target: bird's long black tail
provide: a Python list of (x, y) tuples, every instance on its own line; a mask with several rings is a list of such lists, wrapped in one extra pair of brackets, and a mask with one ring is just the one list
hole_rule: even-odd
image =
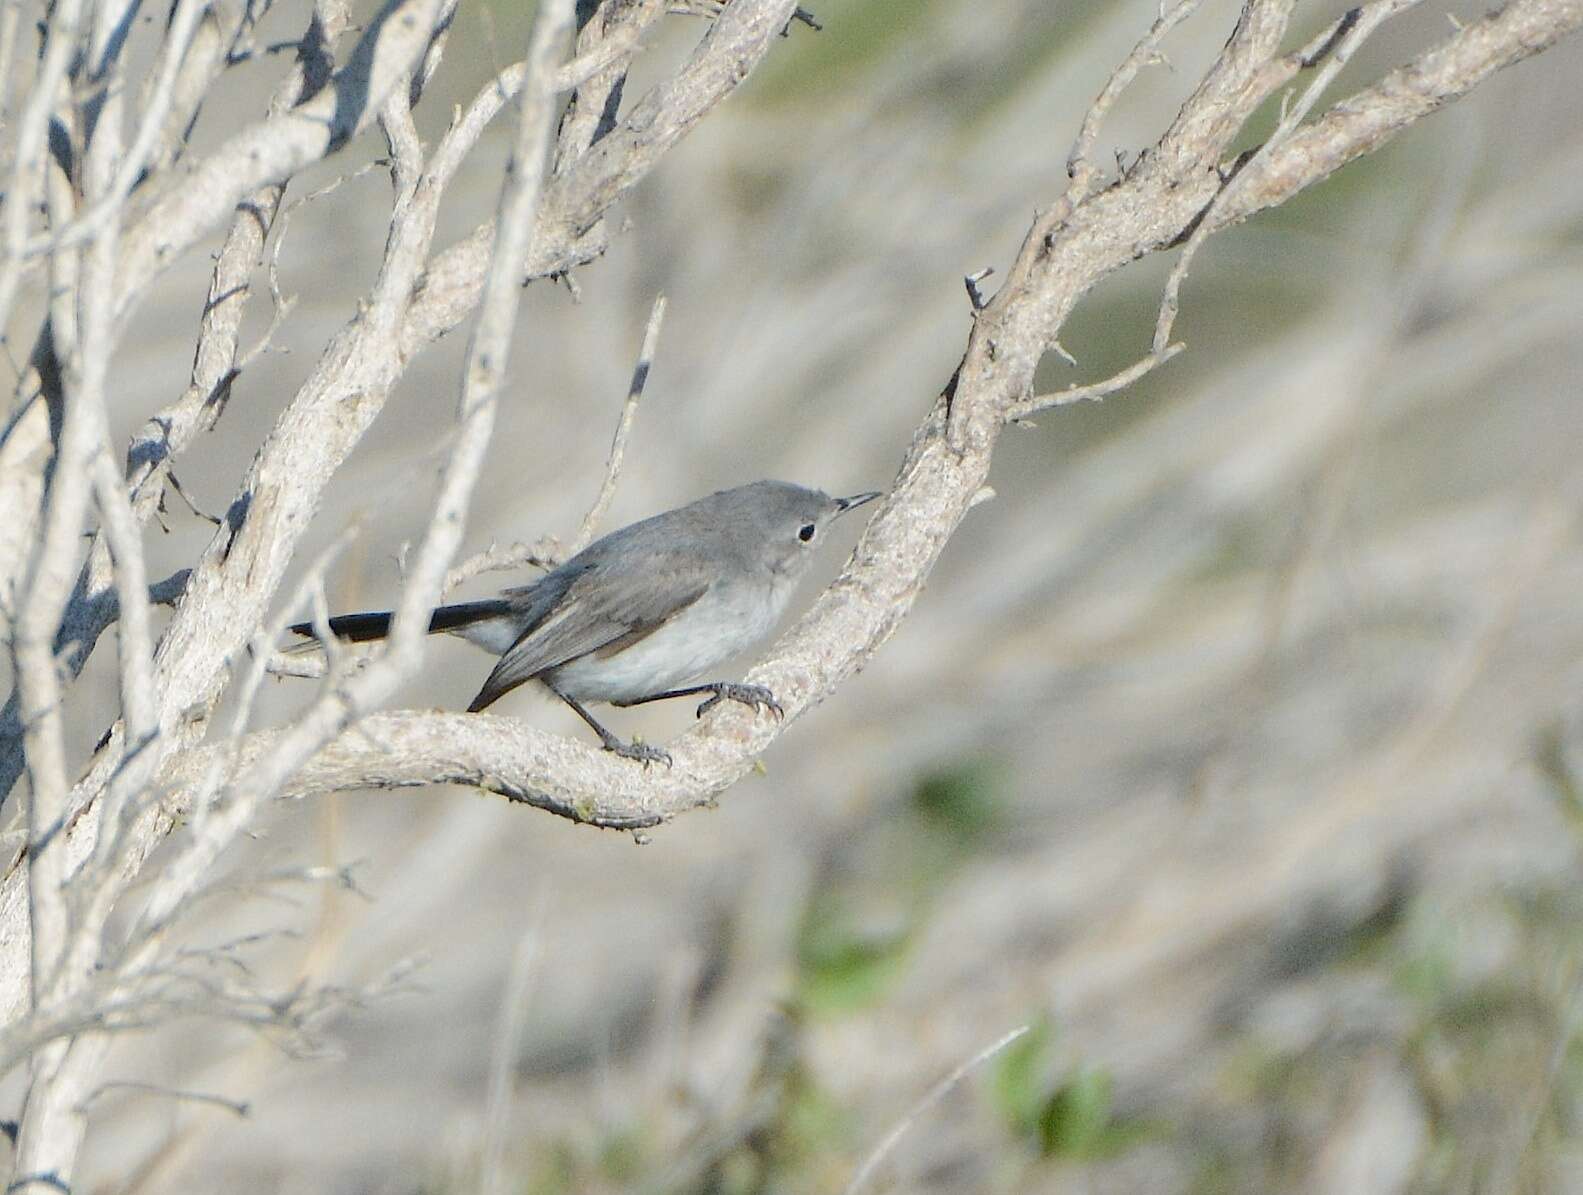
[[(484, 600), (440, 607), (432, 613), (428, 630), (432, 634), (454, 630), (484, 619), (497, 617), (509, 610), (508, 604), (501, 600)], [(392, 612), (364, 612), (331, 617), (328, 621), (330, 631), (338, 638), (353, 642), (362, 642), (383, 639), (388, 635), (392, 617)], [(316, 631), (311, 621), (290, 626), (290, 632), (316, 639)]]

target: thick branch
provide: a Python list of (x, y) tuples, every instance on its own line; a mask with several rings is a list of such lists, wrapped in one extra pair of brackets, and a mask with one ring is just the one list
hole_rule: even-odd
[(1540, 52), (1583, 28), (1583, 0), (1518, 0), (1458, 31), (1443, 43), (1338, 104), (1250, 164), (1231, 204), (1218, 217), (1219, 228), (1281, 203), (1355, 159), (1380, 148), (1401, 131), (1473, 89), (1497, 71)]

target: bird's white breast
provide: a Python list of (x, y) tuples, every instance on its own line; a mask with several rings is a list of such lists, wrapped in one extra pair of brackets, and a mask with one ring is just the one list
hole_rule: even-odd
[(795, 585), (768, 578), (761, 584), (716, 585), (657, 630), (615, 654), (602, 658), (596, 652), (554, 670), (553, 681), (558, 689), (577, 700), (615, 702), (631, 701), (683, 686), (691, 681), (723, 678), (703, 676), (708, 670), (758, 643), (772, 631), (791, 596)]

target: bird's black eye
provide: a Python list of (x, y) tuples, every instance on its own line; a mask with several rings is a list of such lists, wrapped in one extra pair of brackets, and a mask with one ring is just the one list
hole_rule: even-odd
[(802, 526), (798, 532), (798, 538), (805, 543), (809, 542), (814, 538), (816, 531), (816, 527), (814, 523), (809, 523)]

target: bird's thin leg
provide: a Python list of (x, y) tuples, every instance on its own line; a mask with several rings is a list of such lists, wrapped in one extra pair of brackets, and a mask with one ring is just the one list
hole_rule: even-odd
[(602, 725), (575, 699), (549, 685), (552, 692), (571, 708), (592, 729), (600, 736), (604, 748), (623, 758), (634, 759), (646, 765), (651, 762), (662, 762), (669, 766), (673, 763), (670, 754), (662, 749), (645, 744), (633, 742), (623, 742)]
[(784, 711), (770, 689), (764, 686), (725, 682), (712, 682), (660, 693), (628, 701), (611, 702), (616, 705), (626, 707), (660, 700), (706, 693), (713, 695), (699, 706), (696, 713), (700, 718), (709, 710), (725, 699), (751, 706), (756, 711), (760, 708), (766, 709), (779, 717), (783, 717)]

